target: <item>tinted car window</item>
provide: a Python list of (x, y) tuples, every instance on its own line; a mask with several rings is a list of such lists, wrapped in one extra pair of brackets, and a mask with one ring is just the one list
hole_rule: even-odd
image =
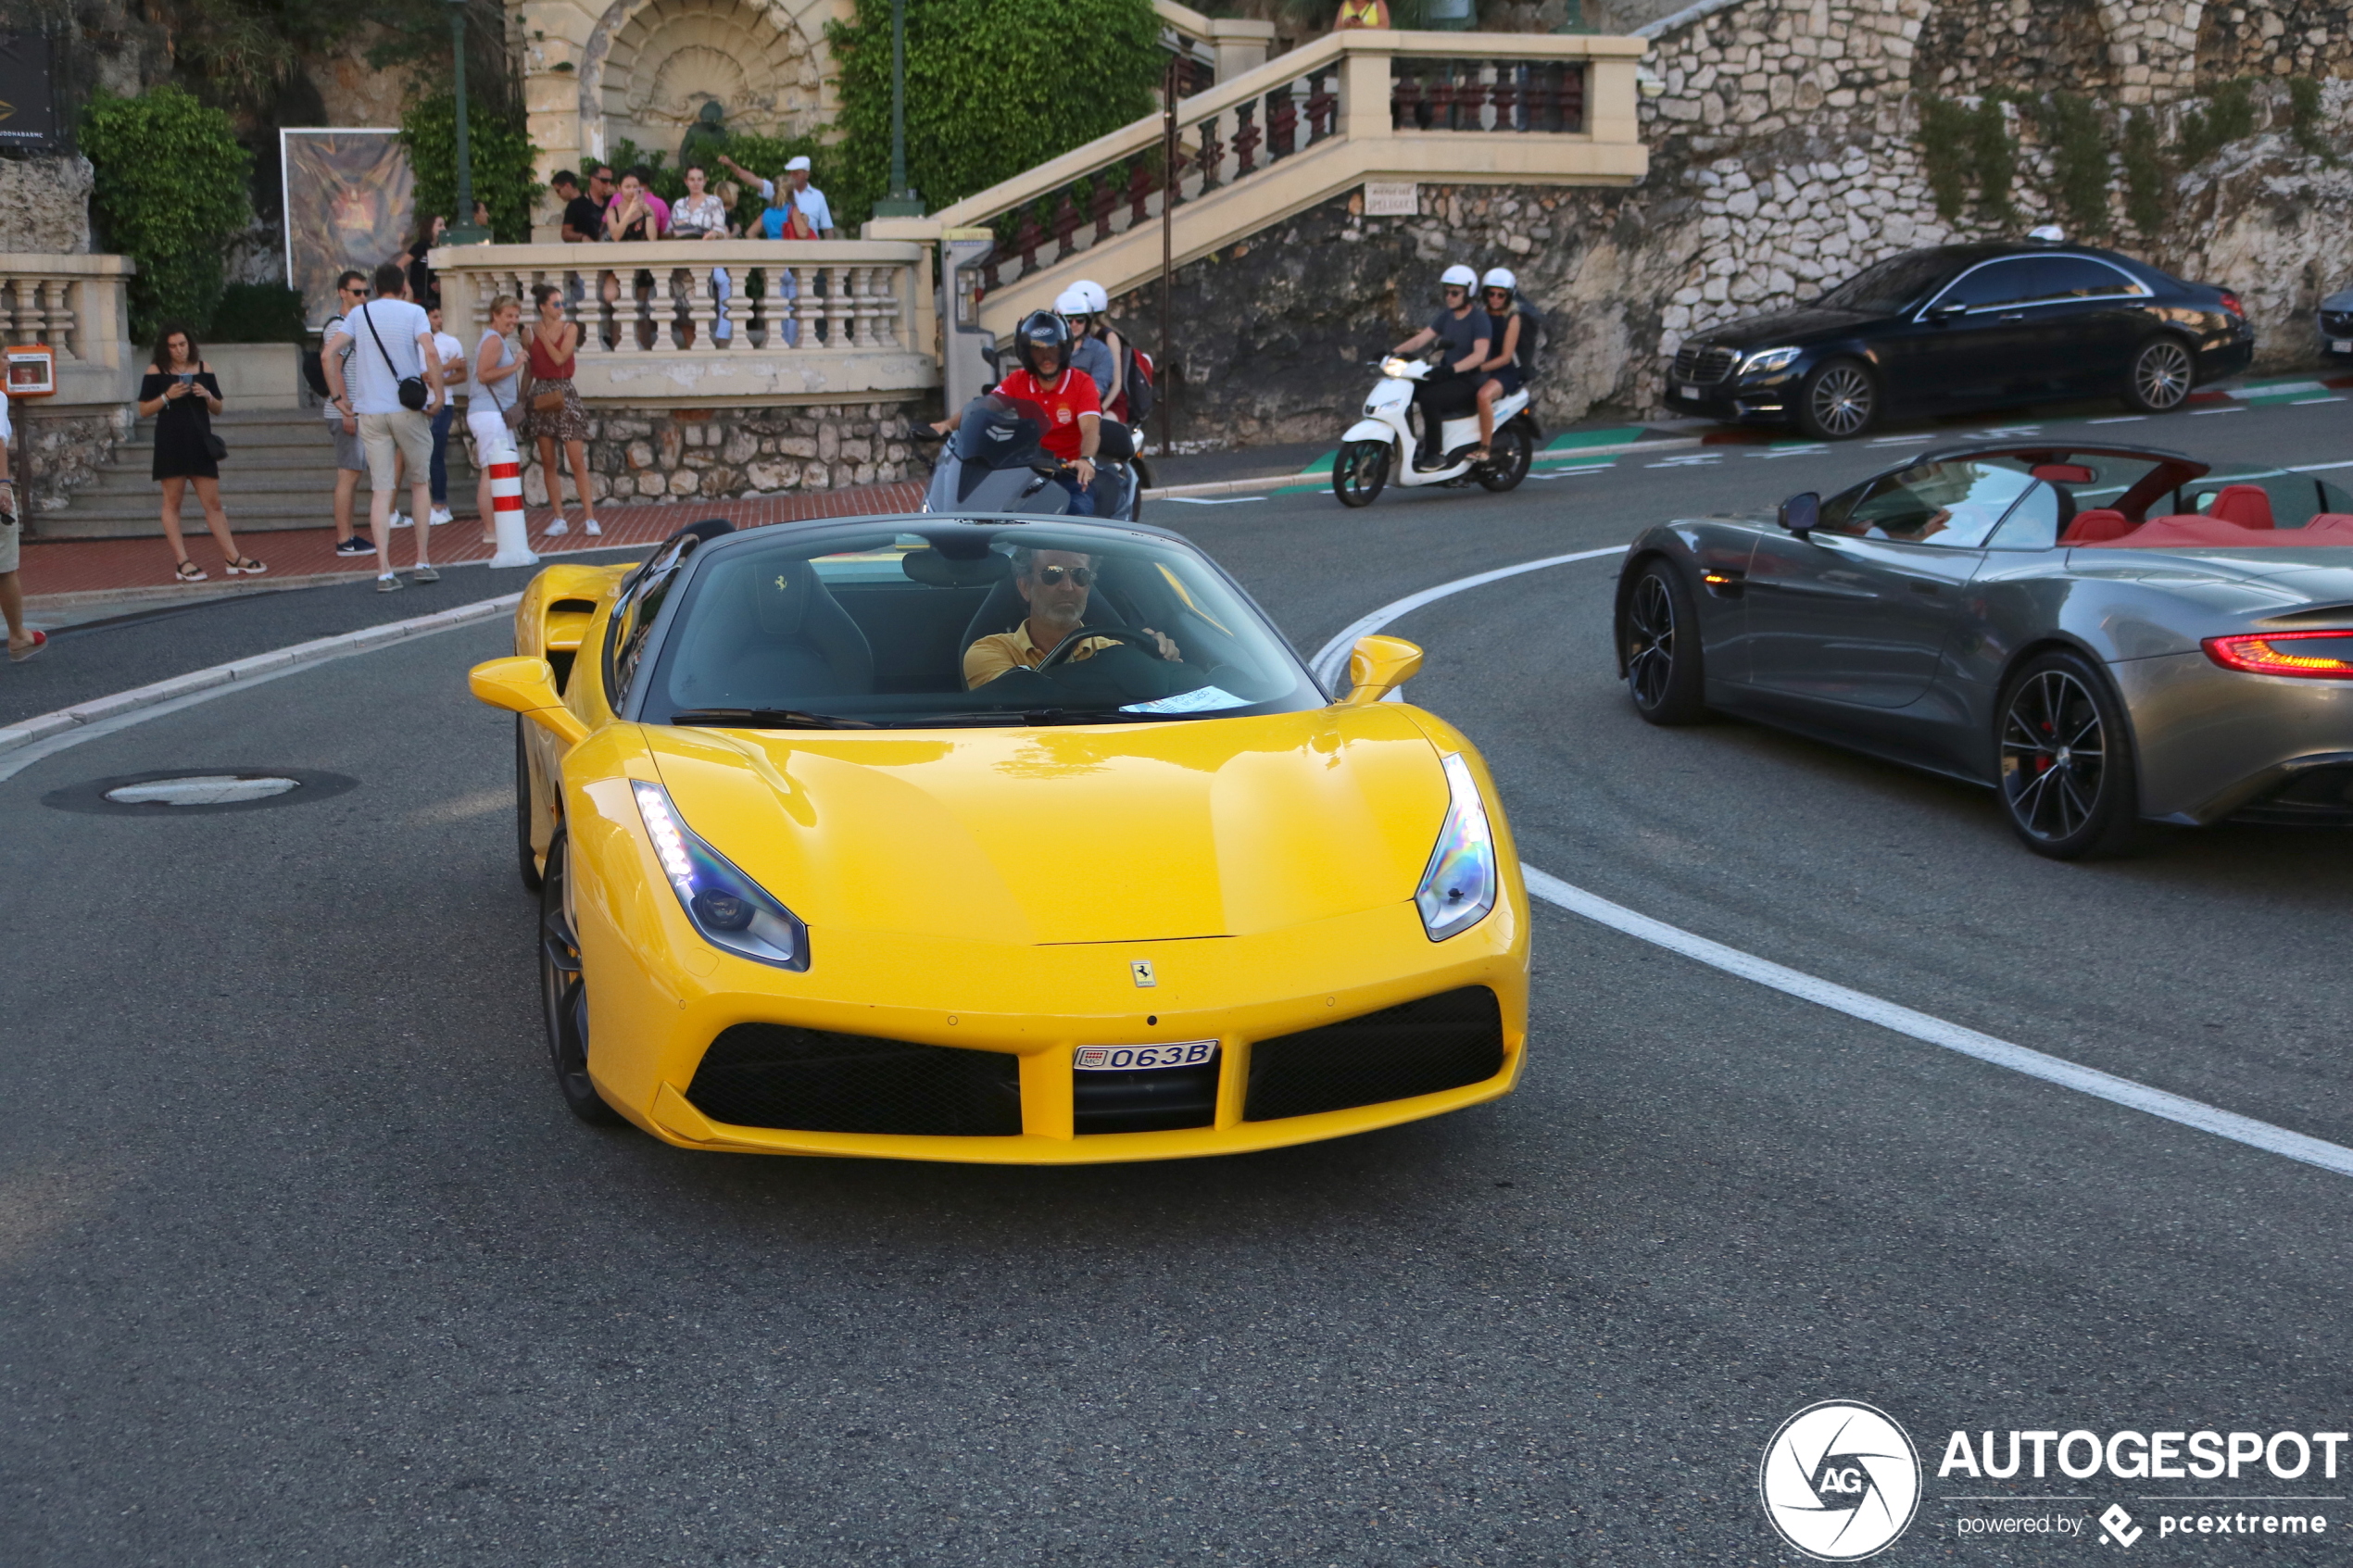
[(1846, 535), (1959, 548), (1980, 546), (2012, 507), (2036, 483), (2025, 467), (2008, 458), (1973, 458), (1922, 463), (1857, 487), (1824, 504), (1819, 529)]
[(1974, 310), (2014, 304), (2034, 297), (2036, 259), (2021, 258), (1989, 262), (1964, 275), (1938, 298), (1937, 305), (1961, 304)]
[(2029, 263), (2032, 283), (2030, 297), (2041, 301), (2147, 295), (2148, 290), (2113, 267), (2091, 258), (2063, 256), (2039, 258)]
[(1896, 315), (1930, 293), (1952, 274), (1955, 263), (1943, 252), (1925, 250), (1904, 253), (1875, 264), (1822, 295), (1818, 303), (1824, 307), (1880, 315)]

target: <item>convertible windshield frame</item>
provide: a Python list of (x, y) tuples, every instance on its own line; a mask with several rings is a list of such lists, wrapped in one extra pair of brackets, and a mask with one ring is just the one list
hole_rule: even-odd
[[(1050, 698), (1000, 709), (953, 709), (950, 693), (900, 692), (864, 697), (848, 713), (828, 712), (823, 701), (788, 704), (812, 720), (850, 721), (789, 725), (796, 731), (823, 727), (828, 734), (904, 734), (926, 729), (1013, 728), (1213, 720), (1325, 707), (1337, 698), (1270, 616), (1216, 559), (1175, 532), (1140, 523), (1057, 516), (978, 515), (960, 518), (952, 513), (895, 513), (817, 521), (740, 531), (703, 543), (676, 562), (659, 609), (642, 633), (635, 678), (616, 716), (625, 721), (669, 725), (667, 674), (673, 646), (699, 596), (694, 590), (702, 575), (752, 552), (790, 541), (797, 558), (812, 561), (873, 546), (876, 535), (920, 536), (976, 560), (989, 545), (1034, 527), (1044, 548), (1046, 538), (1100, 540), (1107, 552), (1125, 541), (1147, 552), (1183, 556), (1214, 580), (1252, 617), (1265, 652), (1279, 657), (1294, 684), (1282, 696), (1223, 708), (1139, 709), (1137, 706), (1080, 707)], [(701, 718), (692, 728), (725, 727)], [(785, 727), (749, 722), (745, 728)]]

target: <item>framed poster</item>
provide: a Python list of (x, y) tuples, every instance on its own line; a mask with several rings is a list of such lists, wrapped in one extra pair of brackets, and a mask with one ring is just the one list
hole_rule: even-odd
[(413, 232), (414, 178), (394, 129), (282, 129), (282, 172), (288, 284), (303, 295), (306, 322), (316, 329), (335, 314), (334, 279), (348, 267), (367, 272), (401, 254)]
[(44, 32), (0, 31), (0, 146), (15, 151), (45, 152), (59, 150), (63, 145), (57, 104), (58, 91), (54, 46), (51, 38)]

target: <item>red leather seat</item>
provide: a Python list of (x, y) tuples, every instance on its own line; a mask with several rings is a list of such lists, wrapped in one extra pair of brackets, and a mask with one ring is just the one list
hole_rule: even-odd
[(2281, 531), (2283, 539), (2295, 539), (2298, 534), (2309, 536), (2308, 543), (2333, 546), (2353, 545), (2353, 514), (2320, 513), (2309, 519), (2302, 530)]
[(2060, 542), (2068, 546), (2092, 546), (2110, 543), (2121, 539), (2133, 531), (2134, 526), (2120, 511), (2111, 508), (2090, 508), (2078, 512)]
[(2268, 493), (2259, 486), (2249, 484), (2231, 484), (2222, 489), (2211, 504), (2210, 515), (2249, 530), (2273, 530), (2275, 525)]

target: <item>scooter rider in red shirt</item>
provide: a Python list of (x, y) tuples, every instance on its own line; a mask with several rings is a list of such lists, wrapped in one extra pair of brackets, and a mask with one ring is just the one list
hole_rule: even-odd
[[(1042, 446), (1075, 470), (1075, 476), (1058, 480), (1072, 496), (1074, 515), (1093, 516), (1096, 512), (1094, 456), (1100, 440), (1101, 408), (1099, 388), (1088, 375), (1069, 366), (1071, 336), (1066, 321), (1051, 311), (1038, 309), (1022, 320), (1013, 335), (1013, 352), (1020, 367), (1003, 377), (995, 390), (1002, 396), (1038, 404), (1046, 413)], [(963, 416), (961, 409), (931, 427), (942, 435), (956, 429)]]

